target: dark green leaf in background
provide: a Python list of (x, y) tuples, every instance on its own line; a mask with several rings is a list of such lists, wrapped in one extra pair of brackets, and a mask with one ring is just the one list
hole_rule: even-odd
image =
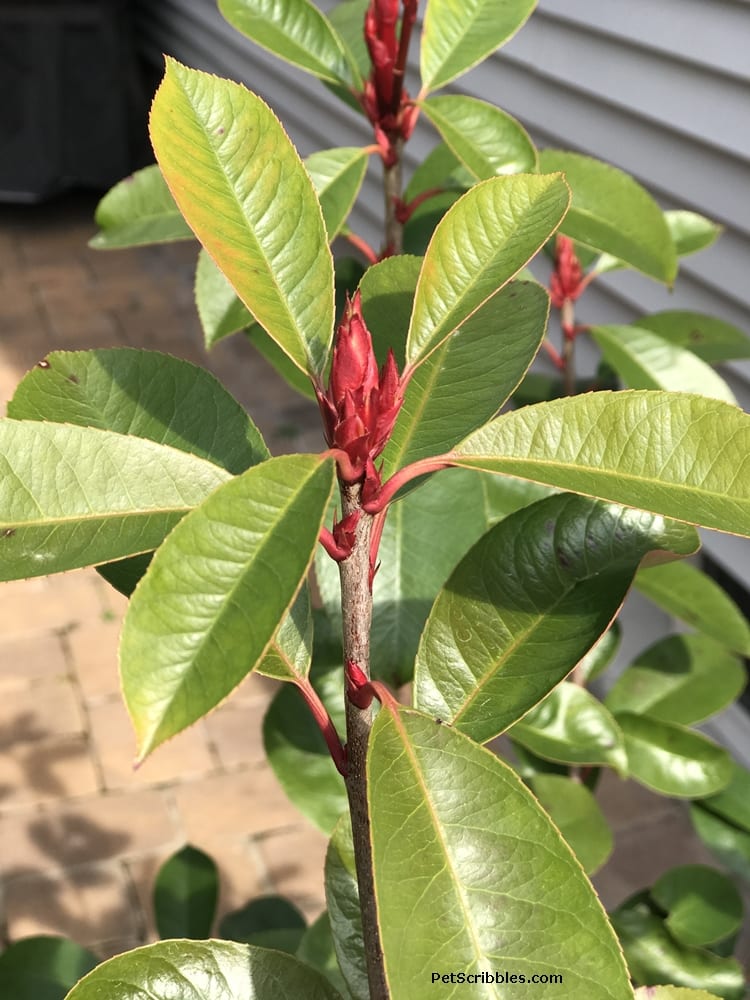
[(78, 980), (98, 964), (98, 957), (74, 942), (61, 937), (45, 936), (34, 936), (17, 941), (6, 948), (0, 955), (0, 996), (9, 1000), (62, 1000)]
[(291, 954), (296, 953), (306, 929), (306, 922), (304, 916), (290, 901), (280, 896), (266, 896), (253, 899), (240, 909), (228, 914), (222, 919), (219, 930), (222, 939), (273, 949)]
[(328, 848), (325, 865), (325, 891), (335, 949), (339, 965), (352, 1000), (371, 1000), (370, 995), (363, 941), (361, 916), (350, 818), (348, 814), (341, 817), (334, 830)]
[(137, 171), (114, 186), (101, 200), (96, 209), (95, 220), (101, 231), (88, 244), (95, 249), (112, 249), (195, 239), (194, 235), (177, 206), (158, 165), (154, 164)]
[(750, 338), (745, 332), (726, 322), (703, 314), (686, 311), (673, 310), (643, 316), (638, 319), (638, 326), (651, 331), (672, 343), (690, 350), (705, 361), (715, 364), (723, 361), (750, 357)]
[(707, 946), (723, 940), (733, 934), (741, 925), (743, 914), (743, 905), (740, 895), (730, 880), (719, 872), (704, 865), (693, 864), (674, 868), (663, 874), (650, 890), (652, 899), (668, 914), (665, 923), (672, 935), (683, 944), (695, 946)]
[(218, 869), (213, 859), (203, 851), (188, 845), (168, 859), (158, 871), (153, 890), (154, 913), (157, 929), (162, 939), (173, 938), (206, 939), (210, 937), (217, 906), (219, 890)]
[(531, 786), (540, 803), (548, 813), (588, 874), (592, 874), (604, 864), (612, 852), (614, 845), (613, 834), (596, 800), (588, 788), (565, 777), (552, 774), (538, 774), (531, 780)]

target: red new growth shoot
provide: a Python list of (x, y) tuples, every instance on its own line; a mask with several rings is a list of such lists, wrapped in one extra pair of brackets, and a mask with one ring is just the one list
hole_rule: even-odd
[(385, 364), (379, 373), (372, 345), (371, 337), (362, 315), (360, 295), (358, 291), (352, 300), (348, 300), (334, 343), (332, 364), (327, 393), (316, 389), (327, 441), (331, 447), (344, 452), (346, 460), (339, 462), (338, 469), (341, 480), (351, 484), (365, 479), (366, 474), (377, 477), (377, 482), (369, 485), (370, 490), (379, 486), (380, 481), (372, 460), (381, 453), (387, 442), (403, 400), (403, 393), (393, 352), (389, 350)]
[(368, 677), (355, 662), (348, 660), (345, 666), (345, 674), (346, 694), (349, 700), (358, 708), (363, 710), (369, 707), (375, 695)]
[(550, 279), (550, 296), (552, 305), (561, 310), (566, 301), (575, 301), (580, 295), (584, 289), (582, 268), (575, 252), (573, 243), (568, 237), (559, 235), (556, 242), (555, 267)]

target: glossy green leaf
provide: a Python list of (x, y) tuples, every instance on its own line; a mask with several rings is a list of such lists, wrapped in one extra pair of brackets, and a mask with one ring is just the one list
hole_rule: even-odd
[(697, 834), (711, 851), (725, 867), (748, 882), (750, 882), (750, 832), (737, 826), (720, 815), (705, 807), (702, 801), (690, 803), (690, 815)]
[(730, 783), (717, 794), (702, 800), (701, 805), (746, 831), (750, 834), (750, 772), (737, 763), (733, 763), (732, 777)]
[(614, 847), (613, 834), (596, 800), (588, 788), (565, 777), (552, 774), (536, 774), (532, 780), (532, 789), (541, 804), (548, 813), (588, 874), (594, 873), (607, 861)]
[(296, 955), (299, 960), (319, 971), (328, 979), (332, 986), (344, 996), (348, 996), (345, 982), (341, 974), (335, 952), (330, 919), (326, 910), (305, 930), (297, 950)]
[(408, 203), (419, 195), (438, 188), (446, 189), (453, 188), (466, 191), (474, 181), (472, 174), (466, 169), (446, 143), (438, 143), (416, 167), (404, 191), (404, 200)]
[(340, 1000), (340, 996), (320, 974), (291, 956), (276, 951), (224, 941), (177, 941), (161, 942), (136, 949), (108, 960), (83, 979), (68, 995), (67, 1000), (175, 1000), (254, 1000)]
[(369, 154), (366, 148), (358, 147), (341, 147), (312, 153), (304, 162), (320, 201), (329, 241), (333, 240), (346, 221), (361, 187), (367, 167)]
[(347, 57), (344, 45), (330, 22), (310, 0), (284, 0), (283, 4), (274, 0), (219, 0), (219, 8), (224, 17), (239, 31), (279, 58), (328, 82), (348, 84), (359, 84), (358, 72)]
[[(477, 973), (485, 969), (512, 970), (527, 976), (560, 973), (564, 983), (554, 985), (554, 995), (565, 1000), (624, 1000), (633, 996), (620, 951), (600, 903), (573, 854), (520, 779), (495, 756), (452, 728), (413, 712), (383, 710), (375, 721), (368, 751), (368, 781), (375, 888), (387, 977), (393, 997), (427, 996), (429, 971)], [(474, 982), (461, 985), (461, 997), (487, 998), (487, 986)], [(522, 997), (522, 987), (506, 995)]]
[(576, 664), (576, 676), (581, 678), (584, 683), (588, 684), (603, 673), (610, 665), (619, 648), (621, 640), (621, 628), (616, 620), (612, 625), (585, 656)]
[(750, 453), (750, 416), (725, 403), (697, 396), (644, 391), (597, 393), (539, 404), (503, 415), (465, 439), (452, 453), (452, 460), (458, 465), (517, 476), (636, 507), (721, 530), (750, 536), (750, 477), (740, 475)]
[(88, 242), (91, 247), (97, 249), (113, 249), (194, 239), (194, 234), (180, 212), (171, 194), (158, 165), (154, 164), (137, 171), (114, 186), (101, 200), (96, 208), (95, 221), (101, 231)]
[(688, 725), (702, 721), (731, 704), (746, 686), (746, 673), (742, 662), (719, 643), (703, 635), (673, 635), (661, 640), (640, 654), (631, 666), (623, 672), (605, 699), (610, 711), (639, 713), (662, 721)]
[(718, 791), (729, 783), (732, 771), (732, 762), (726, 751), (701, 734), (676, 724), (629, 713), (617, 713), (616, 718), (624, 734), (630, 775), (654, 791), (679, 798), (698, 798)]
[(515, 722), (554, 688), (570, 671), (607, 628), (619, 608), (639, 562), (651, 550), (691, 551), (698, 542), (694, 532), (685, 526), (633, 510), (565, 494), (544, 499), (511, 515), (486, 534), (459, 564), (434, 602), (417, 654), (414, 705), (464, 731), (477, 741), (486, 742)]
[[(721, 958), (707, 951), (682, 945), (671, 936), (662, 919), (652, 912), (640, 895), (628, 901), (611, 916), (613, 925), (623, 947), (631, 973), (636, 983), (660, 983), (667, 980), (678, 985), (700, 990), (704, 989), (726, 1000), (742, 1000), (744, 993), (743, 974), (739, 963), (731, 959)], [(700, 992), (694, 1000), (701, 1000)]]
[(723, 227), (715, 223), (711, 220), (697, 213), (685, 210), (674, 210), (663, 213), (679, 257), (690, 255), (708, 247), (716, 241), (723, 231)]
[(140, 758), (214, 708), (264, 657), (282, 616), (289, 610), (309, 566), (333, 484), (332, 463), (317, 456), (284, 456), (273, 458), (225, 484), (178, 526), (157, 552), (148, 571), (132, 596), (122, 633), (120, 655), (123, 694), (136, 731)]
[(271, 457), (259, 432), (245, 411), (210, 372), (186, 361), (162, 353), (123, 348), (68, 352), (54, 352), (47, 357), (44, 367), (35, 366), (21, 381), (8, 407), (9, 416), (22, 420), (48, 421), (101, 429), (148, 439), (201, 457), (236, 474)]
[(591, 326), (590, 334), (599, 346), (604, 359), (620, 376), (627, 387), (633, 389), (661, 389), (670, 391), (695, 393), (736, 404), (734, 395), (722, 377), (691, 351), (678, 346), (652, 332), (635, 326)]
[(154, 883), (153, 894), (154, 915), (159, 936), (163, 939), (174, 938), (205, 939), (211, 936), (219, 892), (219, 878), (217, 866), (213, 859), (203, 851), (188, 845), (176, 853), (161, 866)]
[(537, 152), (525, 129), (511, 116), (494, 105), (465, 95), (448, 95), (426, 99), (420, 106), (452, 151), (478, 181), (500, 175), (534, 171), (537, 166)]
[(407, 359), (411, 367), (418, 365), (523, 267), (554, 232), (565, 213), (570, 197), (567, 186), (559, 176), (516, 175), (496, 178), (479, 183), (456, 202), (437, 227), (428, 247), (417, 287), (407, 346)]
[(750, 625), (741, 611), (725, 591), (708, 575), (689, 563), (672, 563), (639, 571), (635, 581), (636, 588), (665, 611), (726, 646), (746, 656), (750, 656)]
[(715, 994), (700, 990), (671, 986), (646, 986), (635, 990), (635, 1000), (721, 1000)]
[(353, 1000), (370, 1000), (370, 995), (364, 949), (358, 886), (350, 817), (348, 813), (341, 817), (334, 830), (327, 851), (325, 865), (325, 892), (336, 954), (349, 993)]
[(686, 311), (672, 310), (641, 317), (637, 320), (639, 327), (650, 330), (670, 342), (688, 349), (705, 361), (714, 364), (728, 360), (750, 358), (750, 336), (736, 327), (722, 320), (702, 314)]
[[(209, 349), (225, 337), (252, 326), (258, 327), (252, 315), (238, 297), (230, 284), (206, 251), (202, 249), (199, 254), (195, 278), (195, 301), (198, 314), (204, 334), (206, 348)], [(259, 328), (265, 337), (265, 331)]]
[(368, 268), (359, 285), (363, 314), (372, 338), (373, 347), (379, 366), (384, 365), (389, 347), (393, 352), (400, 371), (404, 367), (406, 342), (415, 291), (423, 258), (405, 254), (389, 257)]
[(300, 369), (319, 375), (325, 367), (333, 329), (333, 268), (320, 206), (308, 175), (288, 137), (268, 105), (241, 85), (187, 68), (168, 57), (166, 75), (156, 95), (151, 114), (151, 137), (154, 149), (172, 194), (197, 236), (255, 318)]
[[(344, 783), (333, 762), (321, 733), (299, 692), (287, 684), (271, 701), (263, 721), (263, 740), (267, 759), (285, 793), (293, 804), (326, 834), (330, 834), (339, 818), (348, 806)], [(316, 625), (314, 663), (311, 679), (315, 688), (342, 738), (345, 730), (342, 657), (339, 644), (326, 635), (322, 616), (316, 615)]]
[(328, 20), (332, 24), (349, 56), (351, 62), (357, 67), (362, 81), (368, 77), (371, 69), (370, 59), (365, 40), (363, 28), (366, 11), (369, 5), (369, 0), (343, 0), (327, 11)]
[(607, 163), (576, 153), (548, 149), (540, 152), (540, 169), (545, 172), (562, 171), (573, 193), (571, 208), (561, 226), (561, 231), (573, 239), (618, 258), (637, 270), (667, 284), (672, 284), (677, 272), (677, 258), (671, 234), (659, 205), (632, 177)]
[(13, 1000), (63, 1000), (70, 989), (84, 975), (96, 966), (99, 961), (95, 955), (74, 942), (61, 937), (45, 936), (35, 936), (20, 940), (8, 946), (0, 955), (0, 996)]
[(717, 871), (704, 865), (693, 864), (671, 869), (661, 876), (650, 890), (651, 897), (664, 912), (668, 913), (665, 923), (672, 935), (683, 944), (695, 946), (707, 946), (723, 940), (733, 934), (741, 926), (743, 915), (742, 900), (736, 888), (728, 878)]
[(421, 47), (420, 66), (423, 91), (435, 90), (444, 86), (476, 65), (511, 38), (523, 25), (536, 5), (535, 0), (464, 0), (459, 4), (449, 0), (430, 0), (426, 10)]
[(313, 634), (313, 621), (309, 587), (304, 583), (288, 614), (283, 618), (275, 635), (263, 658), (255, 669), (258, 673), (282, 681), (294, 681), (308, 677), (310, 670), (312, 656)]
[(280, 896), (262, 896), (254, 899), (238, 910), (228, 913), (221, 921), (219, 932), (222, 939), (269, 948), (290, 954), (296, 953), (306, 929), (306, 922), (304, 916), (290, 901)]
[[(546, 330), (549, 302), (546, 292), (538, 284), (514, 281), (483, 305), (421, 363), (410, 380), (389, 442), (383, 454), (384, 475), (389, 476), (402, 467), (420, 459), (444, 453), (474, 429), (480, 427), (496, 414), (525, 374), (540, 345)], [(471, 405), (466, 405), (470, 393)]]
[(622, 734), (616, 721), (598, 699), (581, 687), (564, 681), (521, 720), (510, 729), (508, 735), (540, 757), (567, 764), (595, 764), (612, 766), (623, 775), (627, 773), (627, 761)]
[(96, 429), (31, 421), (2, 420), (0, 428), (0, 579), (9, 580), (60, 572), (152, 550), (159, 545), (176, 523), (230, 477), (223, 468), (196, 456), (147, 440)]
[[(434, 599), (459, 560), (490, 526), (511, 512), (539, 498), (539, 488), (518, 482), (451, 470), (439, 473), (391, 507), (385, 525), (379, 551), (380, 566), (373, 585), (374, 606), (371, 639), (372, 668), (376, 675), (398, 686), (411, 679), (419, 639)], [(338, 568), (321, 549), (316, 554), (316, 575), (329, 617), (340, 622), (340, 590)], [(445, 524), (451, 524), (451, 531), (445, 531)]]

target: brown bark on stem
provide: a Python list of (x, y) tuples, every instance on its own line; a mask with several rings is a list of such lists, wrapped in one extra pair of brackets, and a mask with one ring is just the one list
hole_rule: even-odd
[[(347, 789), (352, 825), (354, 850), (367, 969), (371, 1000), (389, 1000), (390, 995), (385, 975), (375, 899), (369, 813), (367, 795), (366, 758), (368, 741), (372, 724), (372, 707), (361, 711), (347, 699), (346, 708), (347, 742)], [(344, 659), (354, 661), (369, 678), (370, 674), (370, 631), (372, 612), (372, 597), (369, 585), (369, 563), (372, 516), (363, 513), (357, 525), (355, 543), (351, 556), (339, 564), (341, 581)], [(360, 485), (341, 485), (343, 517), (360, 507)]]
[(402, 164), (403, 140), (399, 138), (395, 142), (396, 162), (391, 166), (384, 166), (385, 230), (386, 250), (395, 255), (403, 253), (403, 226), (397, 216), (397, 210), (402, 194)]

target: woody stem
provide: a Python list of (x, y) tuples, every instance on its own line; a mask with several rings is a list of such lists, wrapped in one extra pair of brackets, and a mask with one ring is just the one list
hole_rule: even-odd
[(563, 348), (562, 352), (563, 368), (563, 380), (565, 395), (570, 396), (575, 394), (575, 339), (576, 333), (575, 326), (574, 305), (570, 299), (565, 299), (562, 306), (561, 315), (561, 324), (563, 335)]
[(403, 226), (398, 217), (398, 208), (401, 203), (402, 187), (402, 163), (403, 139), (399, 138), (394, 141), (395, 161), (392, 166), (384, 165), (384, 174), (383, 178), (385, 205), (385, 234), (386, 250), (395, 255), (403, 253)]
[[(390, 995), (385, 974), (376, 909), (367, 789), (366, 756), (372, 721), (372, 708), (360, 709), (347, 698), (346, 705), (347, 748), (347, 775), (346, 782), (352, 826), (354, 850), (370, 996), (374, 1000), (389, 1000)], [(339, 564), (341, 584), (344, 662), (354, 661), (368, 679), (370, 675), (370, 632), (372, 613), (372, 598), (369, 583), (371, 530), (373, 518), (363, 513), (356, 524), (354, 545), (350, 556)], [(360, 508), (361, 485), (341, 483), (342, 514), (344, 518)]]

